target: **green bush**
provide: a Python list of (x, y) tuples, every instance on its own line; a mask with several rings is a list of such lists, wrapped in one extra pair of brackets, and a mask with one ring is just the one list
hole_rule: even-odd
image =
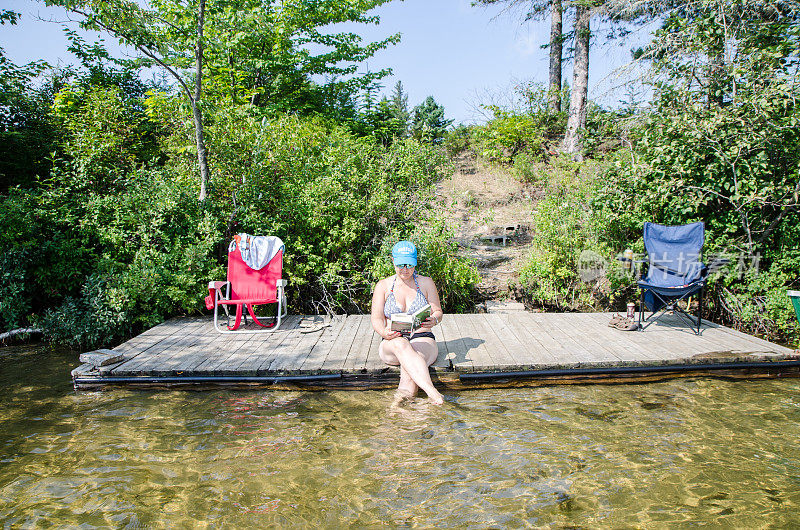
[(523, 151), (515, 156), (513, 159), (512, 173), (521, 181), (527, 183), (535, 183), (542, 179), (542, 175), (539, 166), (541, 161), (541, 157), (533, 155), (527, 151)]
[(193, 192), (177, 184), (162, 172), (141, 170), (127, 176), (127, 187), (124, 191), (105, 195), (97, 193), (66, 193), (61, 189), (12, 194), (0, 201), (0, 209), (7, 211), (25, 207), (26, 215), (13, 224), (26, 239), (2, 238), (2, 249), (11, 266), (2, 277), (4, 291), (16, 294), (8, 303), (12, 310), (3, 314), (3, 326), (7, 328), (30, 324), (42, 327), (48, 339), (78, 347), (90, 347), (115, 341), (176, 314), (195, 311), (198, 307), (198, 296), (204, 283), (223, 274), (212, 252), (221, 236), (208, 213), (201, 211)]
[(479, 274), (475, 266), (467, 260), (457, 255), (458, 246), (454, 241), (454, 233), (448, 228), (445, 219), (433, 218), (404, 230), (396, 230), (388, 234), (374, 260), (370, 271), (373, 282), (395, 274), (391, 258), (391, 248), (398, 240), (411, 240), (418, 248), (418, 265), (416, 270), (421, 274), (432, 278), (438, 289), (444, 311), (448, 313), (470, 312), (475, 304), (475, 287), (480, 280)]
[[(222, 170), (214, 185), (217, 190), (224, 189), (226, 194), (236, 192), (237, 207), (226, 201), (219, 202), (219, 217), (234, 220), (228, 231), (278, 235), (286, 244), (285, 270), (289, 281), (290, 304), (294, 310), (307, 312), (324, 311), (363, 311), (368, 308), (372, 279), (367, 271), (386, 236), (393, 230), (428, 222), (433, 185), (446, 171), (446, 160), (440, 148), (408, 138), (398, 139), (386, 148), (369, 137), (356, 138), (345, 128), (320, 119), (283, 118), (270, 121), (256, 121), (241, 115), (217, 116), (220, 121), (213, 130), (225, 129), (224, 139), (217, 135), (220, 146), (219, 153), (226, 153), (230, 158), (215, 163)], [(240, 138), (245, 138), (250, 147), (246, 150), (239, 148)]]
[(627, 128), (630, 117), (621, 112), (605, 109), (589, 101), (587, 111), (586, 125), (581, 134), (582, 151), (585, 157), (602, 158), (606, 153), (616, 151), (629, 141)]
[(534, 212), (532, 229), (535, 235), (530, 256), (520, 273), (520, 279), (523, 295), (533, 303), (557, 310), (591, 309), (608, 300), (613, 289), (619, 287), (620, 275), (603, 276), (588, 281), (580, 276), (580, 260), (592, 255), (606, 265), (606, 272), (611, 273), (613, 264), (611, 249), (602, 243), (596, 234), (596, 220), (589, 205), (598, 182), (601, 169), (597, 164), (583, 164), (571, 162), (565, 158), (554, 159), (555, 171), (550, 174), (546, 196), (537, 206)]
[[(361, 312), (369, 309), (376, 259), (398, 233), (413, 233), (430, 252), (431, 270), (443, 287), (443, 300), (449, 309), (467, 309), (477, 277), (474, 268), (459, 260), (447, 261), (455, 250), (443, 223), (432, 216), (433, 185), (449, 170), (443, 149), (411, 139), (397, 140), (386, 148), (372, 138), (357, 138), (347, 128), (320, 118), (281, 117), (270, 120), (256, 118), (240, 108), (209, 111), (207, 128), (212, 171), (210, 202), (198, 203), (198, 180), (191, 149), (182, 147), (191, 136), (191, 122), (171, 119), (178, 101), (158, 94), (148, 96), (146, 118), (113, 127), (102, 120), (120, 120), (125, 107), (114, 91), (88, 91), (73, 103), (92, 120), (65, 113), (64, 158), (55, 165), (45, 187), (26, 191), (14, 189), (0, 199), (4, 228), (0, 230), (1, 288), (14, 298), (3, 301), (0, 324), (5, 328), (34, 324), (43, 328), (47, 339), (83, 348), (111, 344), (174, 315), (200, 312), (207, 281), (224, 278), (228, 238), (237, 232), (278, 235), (286, 244), (284, 273), (289, 282), (289, 301), (292, 312)], [(143, 123), (171, 134), (158, 144), (169, 156), (162, 168), (145, 162), (135, 140)]]
[(472, 130), (470, 127), (461, 124), (449, 131), (445, 137), (443, 145), (450, 158), (456, 156), (470, 147)]
[(487, 160), (502, 163), (510, 163), (518, 153), (524, 150), (534, 157), (541, 157), (543, 153), (544, 137), (546, 130), (541, 121), (540, 117), (527, 114), (519, 114), (502, 110), (497, 106), (490, 107), (496, 117), (485, 125), (475, 129), (474, 137), (479, 154)]
[[(598, 218), (615, 220), (599, 226), (598, 237), (612, 248), (623, 248), (641, 240), (641, 227), (646, 220), (671, 225), (704, 220), (706, 227), (705, 256), (723, 255), (733, 259), (734, 273), (727, 272), (710, 283), (707, 299), (712, 318), (743, 330), (778, 340), (799, 340), (800, 330), (784, 292), (797, 284), (800, 264), (797, 254), (800, 218), (795, 207), (800, 147), (800, 136), (795, 128), (785, 126), (796, 119), (797, 109), (787, 101), (787, 95), (777, 93), (770, 99), (757, 98), (744, 104), (719, 107), (695, 103), (684, 95), (666, 90), (662, 95), (660, 112), (644, 117), (633, 133), (635, 148), (618, 153), (592, 201), (592, 207)], [(748, 270), (753, 261), (758, 261), (758, 273)]]

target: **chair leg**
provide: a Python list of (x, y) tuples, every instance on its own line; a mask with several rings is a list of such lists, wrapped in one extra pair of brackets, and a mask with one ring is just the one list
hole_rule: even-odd
[(701, 288), (698, 295), (698, 310), (697, 329), (697, 333), (699, 336), (701, 325), (702, 318), (703, 298), (703, 288)]
[(218, 317), (219, 305), (215, 299), (214, 307), (213, 322), (216, 330), (221, 332), (222, 331), (219, 326), (218, 321)]
[(277, 318), (275, 324), (275, 329), (279, 328), (281, 323), (282, 317), (285, 315), (282, 315), (282, 301), (280, 296), (278, 299), (277, 316)]
[(221, 328), (219, 322), (219, 310), (221, 306), (226, 316), (226, 322), (225, 327), (227, 328), (229, 325), (229, 314), (227, 306), (220, 304), (220, 293), (217, 291), (215, 294), (214, 305), (214, 309), (213, 322), (215, 329), (221, 333), (227, 332)]
[(644, 305), (645, 298), (643, 289), (640, 289), (641, 293), (640, 298), (639, 317), (638, 322), (639, 325), (638, 330), (640, 331), (644, 330), (642, 325), (644, 320), (644, 309), (645, 303)]

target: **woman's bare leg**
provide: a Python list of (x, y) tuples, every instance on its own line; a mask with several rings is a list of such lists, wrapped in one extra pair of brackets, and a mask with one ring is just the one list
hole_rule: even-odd
[(443, 404), (443, 397), (433, 385), (428, 368), (429, 364), (435, 361), (435, 355), (431, 361), (431, 350), (435, 347), (435, 343), (431, 339), (430, 344), (426, 341), (421, 339), (416, 341), (416, 348), (405, 338), (397, 338), (382, 343), (379, 352), (385, 363), (395, 365), (395, 360), (401, 367), (401, 384), (406, 382), (402, 379), (404, 370), (414, 384), (425, 391), (431, 401), (435, 404)]
[(398, 387), (398, 392), (402, 394), (405, 397), (411, 397), (416, 395), (419, 388), (405, 369), (401, 364), (400, 369), (400, 381)]

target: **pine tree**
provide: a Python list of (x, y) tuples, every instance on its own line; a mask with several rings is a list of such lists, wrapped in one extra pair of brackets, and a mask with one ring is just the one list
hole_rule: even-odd
[(389, 103), (393, 116), (397, 123), (397, 128), (396, 135), (399, 137), (406, 137), (408, 133), (408, 126), (411, 115), (408, 109), (408, 94), (404, 92), (402, 82), (398, 80), (395, 86), (391, 97)]
[(414, 108), (413, 113), (411, 129), (413, 137), (421, 141), (427, 141), (437, 145), (442, 142), (446, 134), (447, 128), (452, 124), (453, 120), (445, 120), (445, 108), (434, 101), (433, 96), (428, 96), (423, 103)]

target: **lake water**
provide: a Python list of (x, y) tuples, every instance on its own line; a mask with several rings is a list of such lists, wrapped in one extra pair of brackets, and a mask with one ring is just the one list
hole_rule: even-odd
[(800, 524), (800, 381), (794, 379), (742, 382), (692, 378), (648, 385), (570, 386), (450, 393), (444, 407), (432, 407), (423, 400), (394, 404), (389, 391), (314, 392), (240, 391), (141, 391), (73, 392), (68, 376), (78, 356), (45, 348), (0, 348), (0, 441), (0, 519), (4, 526), (161, 527), (367, 526), (414, 527), (687, 527), (699, 524), (741, 528), (788, 527)]

